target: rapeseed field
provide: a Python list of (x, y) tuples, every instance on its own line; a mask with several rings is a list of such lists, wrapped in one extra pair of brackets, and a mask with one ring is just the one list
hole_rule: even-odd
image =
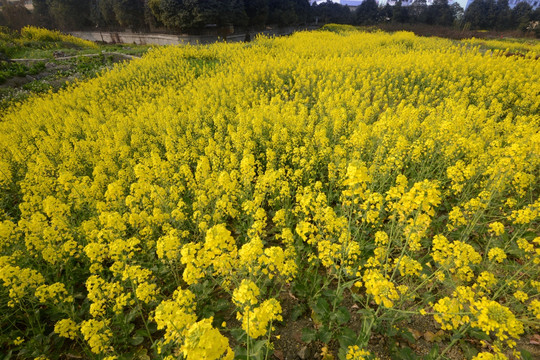
[(143, 57), (54, 94), (36, 97), (10, 109), (0, 122), (0, 347), (9, 358), (56, 359), (271, 359), (279, 350), (281, 332), (298, 319), (310, 319), (302, 335), (305, 343), (319, 344), (324, 359), (370, 359), (388, 356), (392, 350), (373, 347), (375, 337), (402, 338), (401, 345), (415, 343), (406, 322), (412, 318), (434, 323), (442, 340), (426, 355), (407, 347), (409, 356), (443, 359), (458, 348), (460, 356), (480, 360), (531, 357), (520, 345), (540, 328), (540, 63), (536, 46), (518, 56), (505, 56), (504, 50), (486, 51), (473, 43), (418, 37), (409, 33), (321, 32), (301, 32), (285, 38), (258, 38), (250, 43), (156, 48)]

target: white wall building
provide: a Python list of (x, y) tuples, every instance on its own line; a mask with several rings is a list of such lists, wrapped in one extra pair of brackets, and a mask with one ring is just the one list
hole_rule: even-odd
[[(512, 10), (518, 3), (523, 2), (525, 2), (529, 4), (533, 9), (533, 10), (539, 7), (540, 5), (540, 0), (509, 0), (509, 6)], [(465, 9), (474, 1), (475, 0), (468, 0)]]

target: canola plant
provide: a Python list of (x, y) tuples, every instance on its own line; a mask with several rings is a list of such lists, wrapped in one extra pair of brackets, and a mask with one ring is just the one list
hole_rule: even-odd
[(282, 305), (293, 298), (311, 308), (299, 316), (311, 316), (316, 326), (305, 334), (323, 343), (339, 342), (337, 353), (341, 359), (371, 359), (379, 354), (370, 347), (371, 337), (399, 329), (405, 316), (432, 319), (448, 337), (435, 358), (442, 358), (465, 337), (476, 338), (474, 359), (503, 359), (520, 355), (520, 341), (540, 328), (540, 193), (540, 62), (534, 49), (520, 56), (504, 56), (504, 51), (485, 51), (476, 45), (401, 33), (346, 32), (302, 32), (286, 38), (258, 38), (252, 43), (157, 48), (143, 57), (55, 94), (36, 97), (12, 108), (0, 122), (0, 348), (19, 358), (55, 359), (69, 354), (96, 359), (126, 359), (144, 356), (161, 359), (266, 359), (277, 346), (280, 332), (292, 320)]

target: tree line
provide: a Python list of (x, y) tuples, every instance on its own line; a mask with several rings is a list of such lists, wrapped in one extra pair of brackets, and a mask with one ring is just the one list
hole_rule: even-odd
[[(386, 22), (414, 24), (422, 24), (452, 26), (463, 28), (493, 30), (507, 30), (511, 29), (530, 30), (534, 23), (540, 21), (540, 6), (535, 11), (527, 2), (520, 2), (511, 10), (508, 0), (474, 0), (465, 11), (457, 2), (449, 4), (448, 0), (435, 0), (432, 5), (427, 5), (426, 0), (416, 0), (412, 5), (403, 6), (399, 0), (394, 6), (387, 4), (383, 6), (378, 6), (376, 0), (366, 0), (353, 12), (348, 8), (332, 2), (323, 3), (312, 7), (313, 15), (323, 22), (359, 25), (373, 25)], [(536, 31), (540, 36), (540, 26), (536, 23)]]
[(353, 11), (348, 7), (330, 1), (311, 5), (309, 0), (33, 0), (34, 10), (31, 15), (22, 3), (8, 3), (2, 0), (4, 4), (0, 18), (0, 24), (17, 28), (28, 24), (30, 18), (33, 25), (69, 30), (97, 28), (107, 30), (131, 29), (137, 31), (151, 31), (167, 29), (171, 31), (196, 32), (210, 26), (220, 27), (230, 25), (244, 29), (253, 28), (261, 28), (270, 24), (281, 26), (332, 23), (359, 25), (374, 25), (382, 23), (401, 23), (467, 27), (473, 29), (490, 29), (503, 30), (519, 28), (523, 30), (530, 28), (531, 24), (540, 20), (540, 7), (534, 11), (528, 3), (521, 2), (511, 10), (507, 0), (474, 0), (465, 12), (458, 3), (449, 4), (448, 0), (435, 0), (432, 5), (427, 5), (426, 0), (416, 0), (412, 5), (403, 6), (400, 0), (392, 6), (388, 4), (381, 6), (374, 0), (365, 0)]
[(521, 30), (536, 30), (538, 36), (540, 34), (540, 26), (533, 24), (540, 21), (540, 6), (534, 10), (527, 2), (519, 2), (512, 10), (509, 6), (508, 0), (474, 0), (468, 7), (464, 15), (464, 22), (470, 24), (472, 28), (479, 29), (488, 29), (503, 30), (519, 28)]
[(94, 28), (109, 29), (116, 29), (127, 28), (138, 31), (146, 31), (165, 28), (174, 31), (194, 31), (199, 30), (209, 25), (221, 26), (230, 25), (241, 27), (262, 27), (268, 24), (287, 25), (305, 24), (310, 20), (311, 8), (309, 0), (33, 0), (34, 11), (31, 15), (24, 7), (23, 2), (12, 4), (4, 4), (2, 13), (4, 24), (13, 27), (17, 27), (21, 21), (16, 21), (21, 18), (32, 19), (34, 25), (57, 28), (63, 30), (73, 30)]

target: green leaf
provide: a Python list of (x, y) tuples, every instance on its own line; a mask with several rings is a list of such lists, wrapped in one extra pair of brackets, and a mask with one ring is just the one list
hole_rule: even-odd
[(148, 329), (151, 334), (153, 334), (158, 331), (157, 328), (157, 324), (154, 322), (149, 322), (148, 325)]
[(416, 340), (411, 332), (407, 329), (400, 329), (401, 331), (401, 337), (407, 341), (412, 344), (416, 344)]
[(5, 353), (3, 360), (10, 360), (12, 355), (12, 352), (14, 351), (10, 350), (6, 355)]
[(317, 339), (317, 333), (315, 329), (308, 328), (304, 328), (302, 331), (302, 341), (306, 343), (309, 343)]
[(323, 318), (326, 318), (330, 313), (330, 307), (329, 303), (323, 298), (321, 296), (317, 301), (312, 307), (316, 314)]
[(417, 360), (420, 358), (419, 357), (412, 349), (408, 347), (404, 347), (397, 350), (392, 354), (392, 359), (399, 360)]
[(306, 305), (302, 303), (298, 303), (300, 304), (295, 305), (292, 310), (291, 313), (291, 319), (292, 321), (296, 321), (299, 318), (305, 313), (306, 309)]
[(437, 344), (433, 344), (433, 345), (431, 348), (429, 353), (427, 354), (425, 359), (428, 360), (436, 360), (439, 355), (439, 347)]
[(133, 308), (125, 317), (124, 319), (126, 324), (131, 322), (139, 315), (138, 308)]
[(305, 283), (295, 282), (293, 285), (292, 289), (294, 294), (302, 298), (307, 298), (309, 295), (309, 290), (306, 284)]
[(144, 340), (144, 337), (140, 336), (136, 335), (138, 336), (134, 336), (130, 341), (131, 345), (135, 345), (134, 346), (141, 344)]
[(357, 313), (362, 315), (362, 317), (370, 318), (373, 317), (374, 313), (374, 311), (370, 309), (361, 309), (357, 311)]
[(340, 332), (337, 338), (338, 342), (339, 342), (341, 347), (343, 348), (347, 348), (349, 346), (355, 345), (357, 337), (356, 333), (351, 329), (349, 328), (343, 328)]
[(520, 349), (521, 357), (522, 355), (523, 360), (533, 360), (533, 355), (528, 351), (524, 349)]
[(394, 338), (398, 333), (398, 330), (392, 326), (388, 326), (385, 334), (386, 336)]
[(332, 333), (328, 328), (324, 327), (320, 329), (317, 336), (319, 340), (326, 344), (328, 344), (332, 338)]
[(462, 350), (465, 357), (465, 358), (470, 359), (472, 358), (478, 354), (478, 352), (474, 346), (465, 341), (460, 341), (459, 345)]
[(266, 340), (259, 340), (255, 342), (254, 346), (250, 350), (251, 354), (249, 354), (253, 357), (254, 355), (256, 358), (262, 356), (260, 355), (264, 355), (264, 351), (263, 350), (267, 342)]
[(236, 329), (231, 329), (230, 332), (233, 337), (240, 343), (242, 343), (245, 341), (246, 335), (245, 331), (242, 329), (238, 329), (238, 328)]
[(350, 319), (350, 314), (346, 307), (339, 307), (335, 313), (335, 317), (336, 319), (339, 324), (343, 324), (347, 323)]
[(336, 293), (332, 290), (326, 289), (328, 290), (323, 291), (323, 296), (330, 299), (334, 299), (336, 297)]
[(237, 346), (234, 350), (234, 359), (237, 360), (248, 360), (247, 354), (247, 350), (245, 347), (241, 346)]

